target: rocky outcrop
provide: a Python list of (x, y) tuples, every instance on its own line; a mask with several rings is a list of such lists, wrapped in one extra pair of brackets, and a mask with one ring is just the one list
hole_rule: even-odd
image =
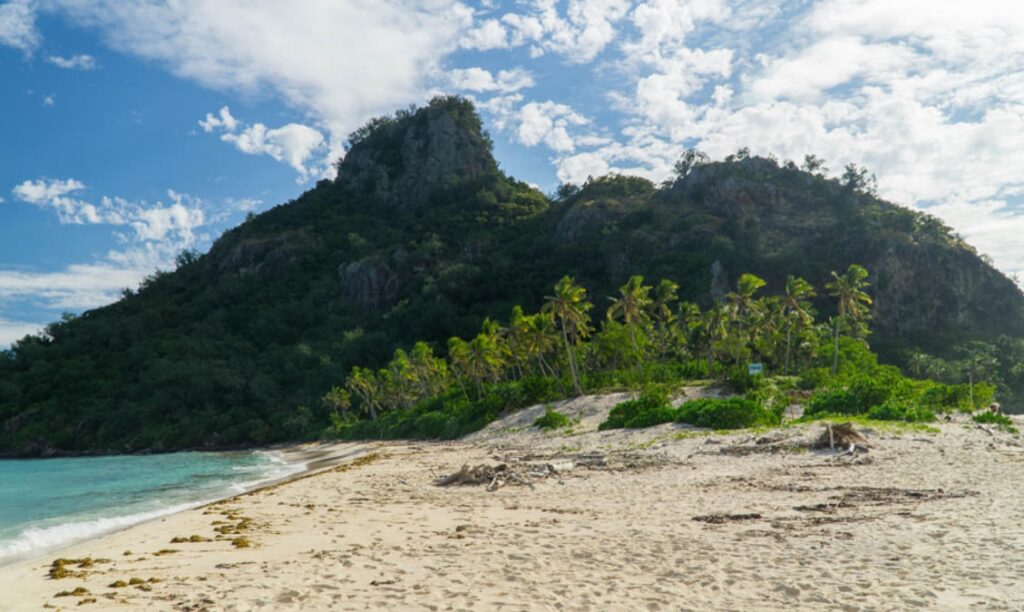
[(398, 297), (400, 285), (398, 278), (387, 265), (367, 259), (344, 264), (337, 269), (345, 296), (364, 310), (370, 312), (377, 312), (395, 303)]
[(413, 209), (426, 205), (434, 194), (456, 186), (464, 181), (493, 173), (497, 167), (490, 150), (491, 143), (481, 128), (478, 117), (465, 100), (443, 98), (434, 101), (428, 106), (390, 121), (382, 121), (352, 147), (339, 166), (337, 182), (363, 194), (370, 193), (386, 206), (404, 210)]

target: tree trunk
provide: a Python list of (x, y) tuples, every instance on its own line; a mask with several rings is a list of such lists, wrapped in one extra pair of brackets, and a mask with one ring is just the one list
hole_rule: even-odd
[(792, 331), (791, 326), (787, 326), (787, 341), (786, 348), (785, 367), (785, 371), (788, 376), (791, 372), (790, 366), (791, 352), (791, 339)]
[(834, 351), (832, 369), (832, 375), (834, 376), (837, 374), (839, 358), (839, 340), (840, 320), (837, 316), (834, 326)]
[(582, 391), (579, 380), (574, 357), (571, 345), (569, 342), (567, 331), (563, 325), (562, 331), (563, 339), (567, 353), (571, 374), (573, 381), (574, 391), (577, 396), (582, 395)]

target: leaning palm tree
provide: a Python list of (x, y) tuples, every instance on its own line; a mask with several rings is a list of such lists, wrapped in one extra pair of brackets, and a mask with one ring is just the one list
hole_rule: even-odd
[(790, 371), (792, 345), (792, 338), (794, 330), (799, 333), (814, 323), (814, 319), (810, 299), (817, 295), (814, 289), (805, 279), (789, 275), (786, 281), (783, 301), (786, 332), (785, 370), (788, 375)]
[(346, 381), (346, 388), (359, 397), (370, 415), (371, 419), (376, 419), (381, 407), (379, 403), (379, 389), (374, 372), (367, 368), (362, 368), (357, 366), (353, 368)]
[(863, 290), (870, 285), (866, 280), (869, 275), (868, 271), (860, 265), (852, 264), (842, 276), (832, 271), (833, 280), (826, 284), (826, 288), (833, 297), (837, 299), (838, 315), (833, 320), (833, 360), (831, 372), (834, 376), (838, 372), (839, 349), (839, 340), (842, 326), (848, 326), (855, 337), (866, 334), (865, 324), (870, 318), (870, 307), (873, 299)]
[(672, 306), (678, 301), (678, 284), (668, 279), (662, 279), (656, 289), (654, 298), (650, 308), (653, 318), (657, 323), (658, 357), (663, 359), (677, 334), (673, 324), (677, 318)]
[(591, 331), (589, 311), (593, 308), (593, 304), (586, 300), (586, 291), (583, 287), (576, 285), (571, 277), (565, 275), (555, 286), (553, 296), (547, 296), (542, 311), (551, 313), (560, 329), (570, 369), (575, 393), (580, 396), (582, 392), (574, 348), (579, 341), (589, 336)]
[(650, 297), (651, 286), (643, 285), (643, 276), (633, 275), (624, 285), (619, 288), (620, 298), (610, 298), (612, 303), (607, 312), (608, 320), (622, 319), (629, 331), (634, 356), (639, 362), (642, 358), (636, 334), (636, 328), (649, 320), (648, 311), (654, 302)]

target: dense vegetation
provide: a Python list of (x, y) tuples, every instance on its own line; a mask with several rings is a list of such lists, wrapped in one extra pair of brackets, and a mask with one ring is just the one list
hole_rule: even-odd
[[(839, 178), (828, 178), (820, 159), (809, 157), (802, 166), (749, 156), (743, 151), (719, 163), (694, 154), (683, 157), (676, 179), (659, 187), (639, 177), (607, 176), (563, 187), (549, 197), (503, 173), (490, 155), (490, 141), (470, 103), (456, 98), (439, 98), (426, 106), (375, 121), (356, 133), (335, 181), (322, 181), (298, 199), (258, 215), (221, 236), (206, 255), (182, 253), (175, 271), (158, 273), (111, 305), (62, 320), (0, 352), (0, 454), (31, 454), (217, 448), (314, 437), (332, 425), (336, 405), (322, 398), (358, 365), (376, 373), (402, 347), (412, 361), (420, 339), (437, 360), (480, 347), (447, 344), (449, 337), (474, 338), (486, 319), (507, 321), (515, 303), (535, 317), (560, 276), (570, 274), (600, 305), (634, 274), (675, 280), (680, 299), (699, 307), (701, 320), (721, 312), (729, 294), (761, 289), (737, 286), (741, 271), (750, 270), (780, 294), (774, 308), (782, 310), (788, 273), (804, 278), (820, 291), (806, 298), (823, 323), (840, 321), (839, 354), (859, 331), (825, 289), (832, 273), (858, 261), (872, 271), (873, 344), (883, 358), (912, 375), (949, 383), (992, 382), (1005, 406), (1013, 409), (1024, 392), (1024, 301), (1018, 289), (936, 219), (878, 200), (863, 169), (847, 168)], [(624, 311), (587, 342), (578, 364), (533, 361), (517, 364), (532, 375), (452, 389), (431, 397), (445, 411), (426, 410), (422, 401), (366, 421), (364, 434), (394, 435), (409, 422), (398, 415), (427, 414), (417, 430), (449, 438), (511, 407), (587, 389), (629, 387), (723, 374), (712, 369), (758, 357), (782, 374), (819, 366), (832, 373), (837, 327), (829, 327), (832, 350), (820, 342), (822, 329), (811, 326), (767, 347), (720, 338), (683, 357), (664, 328), (639, 333)], [(658, 357), (646, 366), (635, 364), (640, 353)], [(673, 309), (677, 321), (697, 315)]]
[[(880, 365), (868, 346), (871, 299), (867, 296), (868, 270), (852, 264), (843, 275), (834, 273), (825, 290), (837, 302), (836, 316), (816, 323), (811, 299), (817, 292), (804, 278), (789, 277), (781, 295), (759, 295), (766, 283), (754, 274), (741, 274), (735, 289), (707, 310), (678, 298), (678, 285), (668, 279), (648, 286), (641, 275), (630, 277), (611, 300), (598, 329), (591, 316), (595, 306), (570, 276), (562, 277), (537, 313), (528, 314), (517, 305), (505, 325), (486, 318), (479, 333), (469, 339), (449, 338), (446, 358), (436, 357), (427, 342), (417, 342), (409, 352), (398, 348), (383, 369), (354, 367), (343, 385), (332, 388), (323, 399), (332, 409), (329, 434), (349, 438), (454, 438), (481, 428), (503, 412), (591, 391), (619, 388), (644, 388), (640, 395), (613, 408), (601, 429), (646, 427), (670, 421), (724, 430), (780, 424), (785, 408), (802, 392), (811, 392), (804, 418), (862, 416), (877, 420), (924, 422), (935, 420), (935, 413), (958, 409), (970, 412), (991, 402), (995, 387), (984, 383), (953, 385), (906, 378), (897, 367)], [(744, 395), (691, 400), (673, 407), (672, 391), (695, 378), (717, 380)], [(534, 425), (555, 429), (567, 423), (567, 417), (549, 409)], [(751, 373), (749, 365), (754, 360), (764, 367), (762, 373)]]

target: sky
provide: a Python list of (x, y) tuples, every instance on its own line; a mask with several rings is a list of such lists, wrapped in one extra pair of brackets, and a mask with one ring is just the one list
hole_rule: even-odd
[(752, 153), (798, 160), (816, 153), (836, 175), (851, 161), (874, 171), (882, 197), (939, 216), (1009, 275), (1024, 272), (1024, 137), (1024, 14), (1015, 1), (961, 0), (368, 0), (133, 0), (0, 0), (0, 348), (58, 318), (109, 303), (158, 269), (172, 269), (175, 255), (186, 249), (205, 251), (218, 236), (246, 216), (292, 199), (332, 172), (348, 134), (371, 118), (451, 92), (474, 100), (495, 143), (495, 155), (505, 171), (550, 193), (560, 184), (617, 171), (663, 181), (684, 149), (700, 148), (716, 159), (748, 146)]

